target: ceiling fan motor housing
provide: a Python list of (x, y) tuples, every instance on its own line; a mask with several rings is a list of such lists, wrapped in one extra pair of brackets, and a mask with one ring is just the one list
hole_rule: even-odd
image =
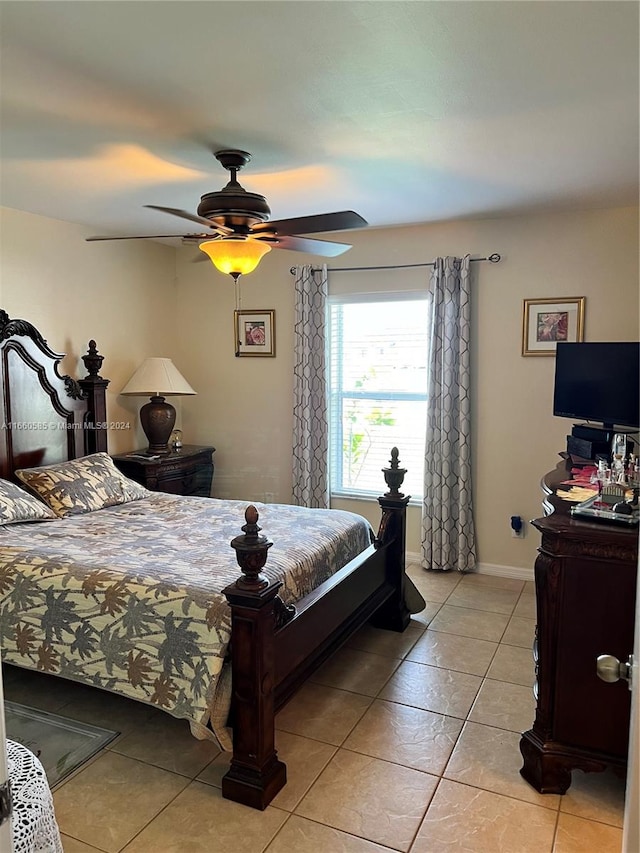
[(264, 196), (246, 191), (236, 179), (237, 172), (252, 158), (248, 152), (235, 149), (224, 149), (215, 152), (215, 157), (231, 174), (231, 179), (222, 190), (204, 194), (197, 209), (197, 214), (219, 224), (248, 231), (255, 223), (267, 221), (272, 214)]
[(238, 182), (230, 181), (225, 188), (219, 191), (204, 194), (197, 209), (198, 215), (223, 225), (235, 227), (244, 226), (248, 229), (257, 222), (267, 221), (272, 214), (265, 198), (261, 195), (245, 191)]

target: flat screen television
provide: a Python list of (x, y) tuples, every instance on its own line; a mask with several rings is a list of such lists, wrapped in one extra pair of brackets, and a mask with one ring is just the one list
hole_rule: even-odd
[(639, 428), (640, 424), (640, 342), (559, 342), (557, 346), (556, 353), (553, 415), (601, 424), (606, 430), (615, 427)]

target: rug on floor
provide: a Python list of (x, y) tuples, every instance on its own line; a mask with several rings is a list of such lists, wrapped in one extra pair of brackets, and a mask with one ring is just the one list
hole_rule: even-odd
[(44, 767), (50, 787), (55, 785), (94, 755), (117, 736), (117, 732), (94, 726), (75, 720), (9, 701), (4, 702), (5, 711), (6, 733), (8, 738), (21, 744), (33, 752), (39, 759)]

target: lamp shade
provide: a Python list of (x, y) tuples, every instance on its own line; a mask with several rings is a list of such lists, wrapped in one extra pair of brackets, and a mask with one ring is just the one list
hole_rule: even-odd
[(254, 239), (234, 238), (223, 238), (216, 240), (206, 241), (199, 244), (199, 249), (209, 256), (213, 263), (219, 271), (226, 273), (237, 279), (239, 275), (249, 273), (256, 269), (261, 260), (271, 249), (268, 244)]
[(140, 409), (140, 421), (148, 441), (148, 453), (161, 455), (170, 453), (168, 441), (175, 424), (176, 410), (171, 404), (165, 401), (165, 396), (195, 395), (195, 391), (168, 358), (150, 357), (145, 360), (132, 376), (120, 393), (124, 395), (150, 396), (151, 400)]
[(180, 373), (169, 358), (149, 357), (143, 362), (126, 384), (120, 393), (124, 395), (155, 396), (170, 396), (193, 395), (197, 393)]

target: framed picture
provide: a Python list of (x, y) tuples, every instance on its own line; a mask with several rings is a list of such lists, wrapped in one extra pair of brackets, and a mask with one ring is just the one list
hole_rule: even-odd
[(554, 356), (557, 342), (583, 342), (585, 297), (562, 297), (524, 300), (522, 342), (522, 356)]
[(249, 356), (254, 357), (275, 357), (275, 310), (235, 310), (234, 315), (234, 328), (236, 353), (237, 357)]

